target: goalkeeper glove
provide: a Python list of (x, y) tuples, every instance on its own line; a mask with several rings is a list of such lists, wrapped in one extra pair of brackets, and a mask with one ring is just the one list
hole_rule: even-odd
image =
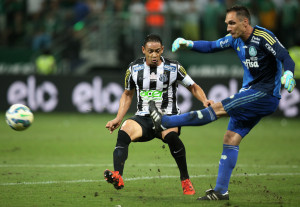
[(182, 48), (186, 47), (190, 49), (192, 48), (194, 44), (193, 41), (189, 40), (186, 40), (182, 38), (178, 38), (173, 42), (172, 47), (172, 52), (176, 52), (180, 47), (184, 47)]
[(288, 92), (291, 93), (296, 85), (295, 79), (293, 77), (293, 73), (290, 71), (288, 70), (284, 72), (284, 74), (281, 78), (281, 83), (284, 84), (284, 88), (287, 89)]

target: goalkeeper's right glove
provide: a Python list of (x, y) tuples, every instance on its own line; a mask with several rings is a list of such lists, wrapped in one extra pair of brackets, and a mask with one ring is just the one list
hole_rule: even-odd
[(184, 48), (186, 47), (190, 49), (192, 48), (194, 44), (193, 41), (189, 40), (186, 40), (182, 38), (178, 38), (173, 42), (172, 47), (172, 52), (176, 52), (180, 47)]
[(286, 88), (288, 92), (291, 93), (296, 85), (295, 79), (293, 77), (293, 73), (291, 71), (287, 70), (288, 71), (285, 71), (283, 76), (281, 78), (281, 83), (284, 84), (285, 90)]

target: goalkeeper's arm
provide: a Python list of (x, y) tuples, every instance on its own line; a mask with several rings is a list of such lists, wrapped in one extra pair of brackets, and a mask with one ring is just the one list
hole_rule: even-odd
[(221, 50), (221, 48), (218, 48), (217, 45), (217, 41), (201, 41), (203, 40), (197, 41), (186, 40), (183, 38), (178, 38), (173, 42), (172, 47), (172, 52), (176, 52), (179, 48), (188, 48), (198, 52), (205, 53), (215, 52), (216, 51)]

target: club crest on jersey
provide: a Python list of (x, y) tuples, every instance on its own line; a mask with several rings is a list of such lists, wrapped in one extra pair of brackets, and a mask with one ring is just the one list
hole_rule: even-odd
[(136, 72), (144, 69), (144, 65), (137, 65), (133, 66), (133, 71)]
[(255, 47), (253, 46), (252, 45), (249, 49), (249, 55), (252, 56), (252, 57), (257, 55), (257, 51)]
[(175, 72), (176, 70), (176, 66), (166, 65), (164, 65), (163, 69), (171, 72)]
[(160, 74), (159, 79), (161, 82), (167, 82), (168, 80), (168, 76), (165, 74)]

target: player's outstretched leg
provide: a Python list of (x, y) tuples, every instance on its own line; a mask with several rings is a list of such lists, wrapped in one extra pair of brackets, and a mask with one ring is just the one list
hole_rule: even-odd
[(123, 188), (124, 186), (123, 178), (122, 177), (119, 173), (118, 171), (113, 171), (106, 169), (104, 172), (104, 177), (107, 182), (113, 184), (114, 187), (118, 190)]
[(216, 114), (212, 108), (213, 107), (208, 107), (204, 109), (195, 111), (188, 112), (180, 115), (171, 115), (173, 116), (162, 115), (158, 110), (156, 106), (154, 101), (150, 101), (149, 103), (149, 107), (150, 117), (151, 117), (156, 131), (160, 132), (168, 128), (170, 128), (182, 126), (199, 126), (207, 124), (213, 121), (217, 120), (217, 118)]

